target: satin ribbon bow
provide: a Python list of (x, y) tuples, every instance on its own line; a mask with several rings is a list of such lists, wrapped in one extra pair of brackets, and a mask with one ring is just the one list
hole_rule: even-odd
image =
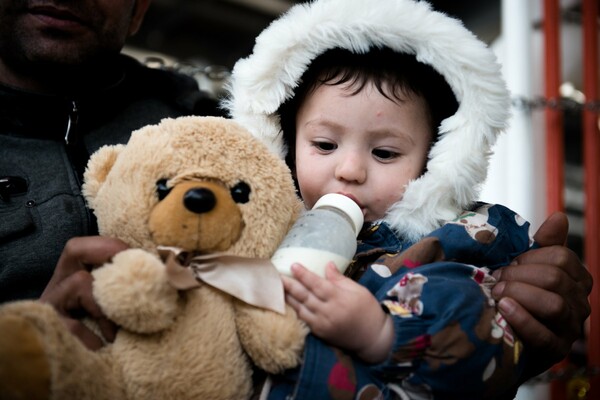
[(204, 283), (214, 287), (246, 303), (257, 307), (271, 310), (281, 314), (285, 314), (285, 305), (283, 284), (280, 275), (271, 261), (266, 259), (243, 257), (222, 253), (207, 254), (203, 255), (187, 252), (177, 247), (158, 246), (158, 252), (165, 263), (168, 279), (171, 285), (177, 289), (184, 290), (200, 287)]

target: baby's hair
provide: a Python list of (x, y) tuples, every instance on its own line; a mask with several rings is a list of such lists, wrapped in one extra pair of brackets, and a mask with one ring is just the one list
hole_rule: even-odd
[(423, 96), (428, 110), (433, 141), (436, 141), (437, 129), (442, 121), (457, 111), (458, 103), (450, 87), (442, 76), (432, 67), (417, 61), (414, 55), (405, 53), (398, 53), (386, 48), (375, 48), (366, 53), (360, 54), (337, 48), (329, 50), (315, 58), (303, 75), (293, 97), (284, 103), (278, 110), (284, 142), (289, 147), (286, 161), (290, 167), (294, 169), (295, 149), (295, 126), (298, 109), (308, 95), (321, 85), (344, 85), (352, 90), (351, 94), (358, 94), (367, 84), (372, 83), (383, 96), (395, 102), (402, 102), (413, 96)]

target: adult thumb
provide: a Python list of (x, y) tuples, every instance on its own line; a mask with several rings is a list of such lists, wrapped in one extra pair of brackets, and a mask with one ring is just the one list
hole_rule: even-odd
[(546, 219), (534, 235), (534, 239), (540, 246), (565, 245), (567, 238), (569, 225), (567, 216), (561, 212), (555, 212)]

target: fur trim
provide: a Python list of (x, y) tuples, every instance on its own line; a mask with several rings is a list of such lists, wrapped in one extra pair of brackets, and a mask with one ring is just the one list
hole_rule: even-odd
[(327, 50), (337, 47), (360, 53), (374, 47), (388, 47), (395, 51), (414, 54), (419, 61), (430, 65), (443, 75), (454, 92), (460, 106), (456, 114), (444, 120), (438, 130), (438, 142), (431, 148), (426, 174), (408, 184), (403, 199), (392, 206), (384, 219), (400, 234), (415, 240), (441, 225), (445, 221), (454, 218), (477, 199), (480, 185), (485, 181), (491, 148), (497, 136), (505, 127), (509, 114), (509, 96), (494, 54), (457, 20), (435, 11), (425, 1), (398, 0), (321, 0), (306, 4), (296, 5), (259, 35), (252, 54), (235, 65), (229, 87), (229, 98), (223, 103), (233, 118), (246, 127), (282, 158), (287, 152), (280, 133), (279, 117), (275, 113), (281, 104), (292, 96), (301, 76), (313, 59)]

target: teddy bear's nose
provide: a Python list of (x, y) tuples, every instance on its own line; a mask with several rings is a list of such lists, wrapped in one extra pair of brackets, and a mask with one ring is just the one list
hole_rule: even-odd
[(200, 214), (205, 213), (211, 211), (215, 207), (216, 203), (216, 198), (214, 194), (211, 190), (204, 188), (197, 188), (187, 191), (183, 200), (185, 206), (189, 211)]

